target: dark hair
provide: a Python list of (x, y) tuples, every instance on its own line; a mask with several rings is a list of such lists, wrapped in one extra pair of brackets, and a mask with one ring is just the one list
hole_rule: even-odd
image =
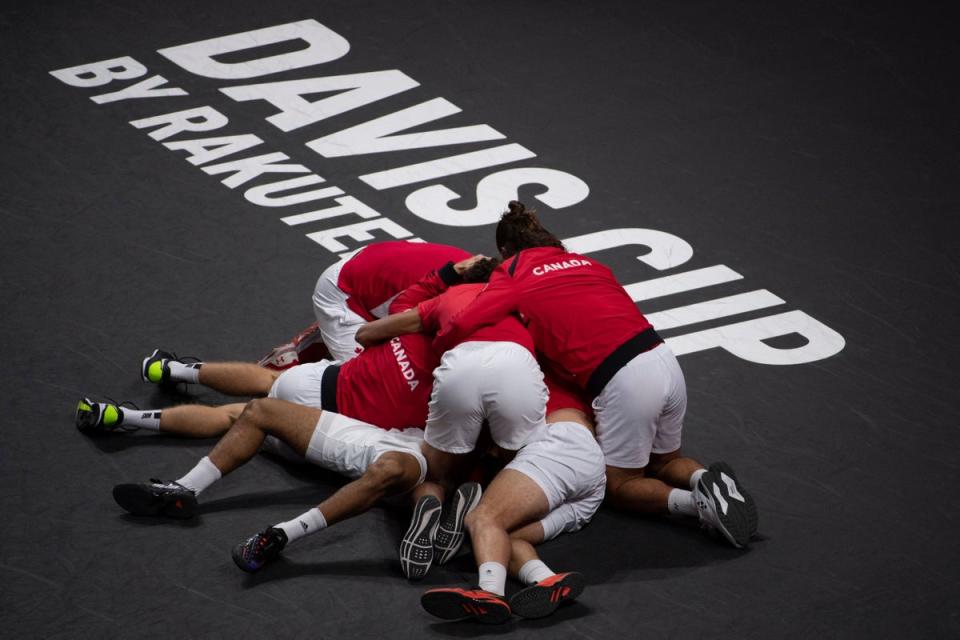
[(562, 242), (555, 236), (543, 227), (537, 217), (535, 210), (526, 208), (521, 202), (511, 201), (508, 206), (508, 211), (503, 214), (496, 230), (496, 243), (504, 259), (511, 257), (516, 253), (524, 249), (536, 247), (556, 247), (564, 250)]
[(496, 258), (484, 258), (479, 260), (469, 267), (461, 276), (464, 283), (481, 283), (488, 282), (492, 273), (500, 263), (500, 260)]

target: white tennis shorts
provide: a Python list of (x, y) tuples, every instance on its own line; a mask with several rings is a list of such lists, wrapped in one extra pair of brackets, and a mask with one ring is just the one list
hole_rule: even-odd
[(597, 438), (606, 460), (606, 465), (624, 468), (642, 468), (647, 466), (651, 453), (668, 453), (680, 449), (683, 423), (687, 402), (685, 381), (679, 365), (671, 349), (665, 343), (635, 357), (613, 376), (592, 404), (596, 419)]
[(606, 482), (604, 455), (588, 428), (573, 422), (558, 422), (547, 425), (546, 434), (542, 439), (527, 444), (506, 467), (522, 473), (537, 483), (547, 498), (550, 511), (541, 521), (544, 532), (544, 541), (549, 540), (564, 532), (577, 531), (590, 521), (603, 501)]
[(434, 372), (434, 381), (425, 433), (425, 441), (436, 449), (453, 454), (464, 454), (473, 450), (484, 421), (489, 424), (492, 440), (506, 450), (517, 450), (529, 441), (541, 437), (545, 428), (545, 407), (548, 394), (539, 365), (527, 349), (513, 342), (465, 342), (446, 352)]
[(323, 342), (335, 360), (343, 362), (350, 359), (363, 349), (355, 339), (356, 331), (367, 321), (348, 307), (346, 302), (348, 297), (337, 285), (340, 272), (345, 262), (341, 260), (324, 270), (317, 282), (312, 299), (315, 314), (320, 329)]
[(321, 384), (323, 373), (326, 368), (334, 363), (328, 360), (321, 360), (314, 363), (306, 363), (294, 366), (282, 372), (272, 385), (268, 397), (279, 399), (313, 408), (322, 409)]
[(409, 428), (404, 430), (382, 429), (361, 421), (324, 410), (315, 428), (305, 456), (308, 462), (351, 478), (358, 478), (381, 456), (389, 452), (397, 452), (414, 456), (420, 467), (420, 475), (418, 483), (422, 483), (426, 475), (427, 463), (420, 450), (420, 445), (423, 440), (423, 429)]

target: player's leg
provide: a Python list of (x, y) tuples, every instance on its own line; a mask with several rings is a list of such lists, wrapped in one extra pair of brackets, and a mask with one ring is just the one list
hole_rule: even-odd
[(157, 515), (181, 518), (191, 518), (197, 511), (196, 496), (227, 474), (251, 459), (261, 447), (267, 435), (275, 436), (301, 456), (305, 453), (315, 426), (321, 414), (320, 410), (293, 404), (275, 399), (258, 399), (248, 402), (231, 427), (209, 454), (203, 458), (185, 475), (174, 481), (116, 485), (113, 496), (120, 506), (135, 515)]
[(511, 617), (511, 610), (504, 597), (507, 568), (512, 553), (509, 531), (546, 514), (549, 510), (548, 498), (537, 483), (519, 471), (507, 468), (500, 472), (486, 490), (479, 504), (466, 518), (466, 526), (469, 531), (479, 574), (478, 589), (445, 588), (428, 590), (421, 598), (421, 604), (431, 615), (450, 620), (471, 617), (485, 623), (503, 623)]
[(182, 383), (200, 384), (229, 395), (259, 397), (266, 396), (279, 373), (253, 363), (235, 362), (206, 362), (182, 359), (167, 351), (157, 349), (142, 361), (141, 376), (144, 381), (167, 386)]
[(651, 453), (649, 463), (646, 469), (646, 474), (659, 479), (671, 486), (679, 488), (686, 488), (695, 485), (704, 467), (696, 460), (682, 455), (678, 449), (665, 453)]
[(306, 536), (367, 511), (381, 498), (401, 494), (410, 490), (420, 482), (423, 472), (421, 461), (412, 453), (393, 450), (386, 452), (375, 460), (360, 477), (345, 485), (317, 506), (290, 520), (268, 527), (235, 547), (233, 551), (233, 558), (238, 567), (249, 572), (256, 571), (275, 558), (288, 545)]
[[(526, 618), (539, 618), (553, 613), (561, 603), (575, 599), (585, 587), (585, 576), (576, 572), (555, 573), (538, 558), (532, 546), (553, 538), (564, 532), (576, 532), (590, 521), (603, 501), (606, 480), (603, 454), (595, 440), (589, 427), (580, 419), (551, 424), (548, 438), (528, 445), (508, 467), (517, 469), (536, 481), (549, 499), (551, 510), (545, 517), (511, 532), (511, 573), (527, 586), (511, 598), (510, 603), (513, 613)], [(555, 412), (550, 416), (557, 418), (561, 412)]]
[(238, 396), (265, 397), (281, 372), (264, 368), (252, 363), (232, 362), (210, 362), (203, 363), (199, 370), (198, 383), (227, 395)]
[(524, 618), (541, 618), (552, 614), (561, 604), (575, 600), (583, 591), (586, 585), (586, 580), (583, 574), (574, 571), (557, 573), (545, 564), (533, 547), (545, 541), (544, 527), (542, 522), (533, 522), (511, 533), (511, 557), (508, 569), (511, 576), (519, 580), (525, 587), (513, 595), (509, 601), (513, 613)]
[(82, 432), (94, 434), (126, 432), (141, 429), (182, 437), (205, 438), (221, 435), (227, 431), (242, 411), (245, 404), (239, 403), (214, 407), (199, 405), (180, 405), (163, 409), (140, 409), (120, 403), (94, 401), (88, 398), (83, 398), (78, 403), (75, 421), (76, 425)]
[[(474, 376), (475, 369), (468, 364), (464, 364), (465, 351), (462, 345), (445, 353), (434, 373), (434, 382), (422, 448), (427, 464), (427, 480), (416, 492), (416, 500), (410, 525), (401, 542), (401, 565), (409, 579), (416, 580), (424, 577), (437, 556), (435, 549), (441, 517), (448, 523), (441, 541), (440, 555), (446, 560), (454, 556), (459, 546), (455, 541), (462, 540), (462, 523), (463, 507), (468, 509), (476, 504), (479, 488), (466, 492), (453, 492), (467, 466), (467, 455), (474, 450), (484, 419), (483, 406)], [(445, 515), (442, 508), (444, 496), (452, 493), (453, 497)]]
[[(607, 502), (617, 508), (647, 514), (674, 514), (698, 517), (711, 527), (718, 529), (734, 546), (741, 547), (749, 541), (752, 525), (756, 520), (754, 503), (734, 485), (717, 485), (695, 460), (680, 457), (681, 436), (686, 406), (686, 388), (682, 373), (675, 357), (665, 344), (638, 356), (614, 376), (594, 402), (597, 419), (597, 437), (606, 457), (607, 471)], [(705, 476), (710, 483), (699, 489)]]

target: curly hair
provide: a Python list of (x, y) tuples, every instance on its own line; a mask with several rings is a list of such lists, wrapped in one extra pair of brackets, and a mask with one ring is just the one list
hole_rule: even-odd
[(496, 243), (504, 259), (509, 258), (521, 250), (536, 247), (556, 247), (564, 250), (562, 242), (554, 235), (542, 226), (533, 209), (527, 209), (521, 202), (511, 201), (508, 206), (508, 211), (503, 214), (497, 226), (496, 233)]

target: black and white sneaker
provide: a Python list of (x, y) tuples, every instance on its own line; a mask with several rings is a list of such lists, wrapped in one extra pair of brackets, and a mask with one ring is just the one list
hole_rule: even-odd
[(465, 518), (479, 503), (482, 493), (480, 484), (476, 482), (470, 482), (462, 485), (458, 488), (448, 507), (443, 511), (437, 531), (434, 545), (435, 553), (435, 560), (438, 565), (443, 565), (450, 561), (458, 552), (463, 542), (465, 534), (464, 525)]
[(102, 434), (106, 433), (136, 431), (138, 427), (129, 426), (124, 424), (124, 409), (137, 409), (133, 403), (126, 402), (118, 403), (114, 401), (99, 402), (93, 400), (88, 397), (84, 397), (78, 401), (75, 414), (75, 425), (81, 432), (89, 434)]
[(151, 479), (149, 483), (125, 484), (116, 485), (113, 490), (113, 496), (116, 502), (124, 509), (133, 515), (140, 516), (159, 516), (182, 519), (187, 519), (196, 515), (198, 504), (194, 492), (174, 481), (167, 482)]
[(727, 462), (719, 461), (708, 466), (710, 471), (720, 476), (721, 481), (726, 482), (725, 476), (733, 482), (740, 495), (744, 498), (746, 503), (751, 537), (756, 536), (758, 532), (758, 511), (755, 502), (752, 497), (745, 489), (742, 483), (738, 480), (732, 467)]
[(750, 527), (750, 509), (755, 507), (750, 499), (739, 491), (735, 482), (729, 475), (708, 470), (700, 478), (692, 493), (702, 524), (718, 531), (735, 547), (742, 548), (749, 542), (751, 536)]
[(401, 568), (405, 576), (410, 580), (419, 580), (425, 577), (431, 566), (434, 558), (434, 544), (441, 515), (442, 505), (436, 497), (431, 495), (422, 496), (415, 506), (410, 525), (401, 542), (400, 549)]

